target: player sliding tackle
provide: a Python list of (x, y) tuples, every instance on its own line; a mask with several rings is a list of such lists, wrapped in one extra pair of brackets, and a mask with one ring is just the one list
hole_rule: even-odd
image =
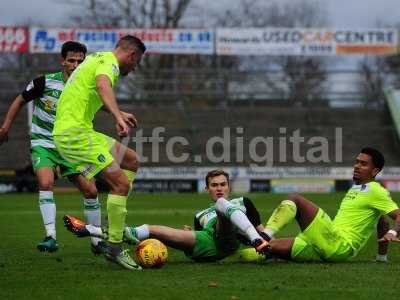
[(353, 171), (354, 184), (349, 190), (343, 199), (337, 214), (333, 222), (323, 210), (307, 199), (299, 195), (291, 195), (278, 206), (268, 221), (264, 232), (272, 237), (295, 218), (302, 231), (296, 238), (272, 239), (270, 243), (269, 254), (276, 257), (296, 261), (345, 261), (355, 257), (365, 245), (373, 231), (375, 226), (382, 215), (387, 215), (396, 221), (393, 229), (387, 231), (379, 241), (384, 242), (399, 241), (397, 236), (400, 231), (400, 211), (397, 205), (391, 198), (388, 191), (375, 181), (375, 177), (382, 169), (384, 165), (384, 156), (374, 148), (363, 148), (355, 160)]
[[(221, 170), (213, 170), (206, 175), (206, 190), (209, 194), (215, 205), (196, 214), (195, 221), (195, 230), (184, 230), (158, 225), (144, 225), (137, 227), (126, 227), (124, 233), (124, 238), (127, 242), (134, 243), (149, 238), (155, 238), (160, 240), (169, 246), (184, 251), (186, 255), (196, 261), (214, 261), (222, 259), (236, 252), (240, 246), (240, 242), (238, 238), (238, 233), (245, 236), (258, 253), (263, 253), (268, 249), (268, 244), (260, 235), (257, 231), (264, 229), (260, 223), (260, 217), (258, 212), (250, 200), (242, 197), (228, 201), (230, 189), (229, 180), (229, 175), (225, 172)], [(105, 237), (106, 235), (100, 228), (91, 225), (87, 225), (83, 222), (71, 216), (65, 216), (64, 218), (67, 228), (78, 236), (96, 236)], [(257, 257), (257, 253), (253, 254)]]
[[(366, 243), (379, 219), (378, 229), (381, 237), (380, 254), (386, 255), (387, 247), (383, 244), (393, 241), (399, 241), (397, 237), (400, 227), (400, 210), (390, 197), (388, 191), (375, 181), (375, 177), (382, 169), (384, 165), (384, 156), (378, 151), (371, 148), (364, 148), (357, 157), (354, 166), (353, 187), (349, 189), (341, 204), (339, 210), (333, 222), (323, 210), (310, 201), (299, 195), (291, 195), (278, 206), (268, 221), (264, 230), (259, 221), (251, 221), (258, 230), (262, 230), (261, 235), (270, 242), (258, 251), (271, 256), (296, 261), (345, 261), (356, 256)], [(213, 227), (212, 218), (208, 219), (212, 212), (206, 210), (196, 215), (197, 223), (205, 227), (202, 231), (184, 231), (163, 226), (149, 225), (144, 225), (137, 227), (126, 227), (124, 233), (125, 239), (133, 242), (151, 237), (157, 238), (171, 246), (185, 251), (188, 256), (196, 260), (217, 260), (232, 255), (228, 259), (232, 260), (237, 259), (241, 261), (256, 261), (260, 259), (253, 249), (245, 249), (234, 252), (239, 248), (232, 248), (229, 254), (219, 255), (218, 251), (201, 251), (203, 245), (208, 244), (201, 237), (209, 237), (209, 245), (215, 245), (215, 248), (209, 247), (203, 249), (217, 249), (220, 242), (224, 236), (210, 229), (219, 227)], [(302, 231), (296, 238), (273, 239), (276, 233), (295, 218)], [(78, 226), (68, 227), (80, 235), (82, 233), (75, 228), (84, 228), (85, 236), (90, 235), (86, 229), (91, 231), (94, 236), (103, 234), (100, 228), (82, 223)], [(383, 231), (384, 220), (380, 216), (387, 215), (396, 221), (394, 229)], [(207, 189), (213, 199), (219, 199), (223, 193), (225, 198), (227, 194), (222, 191), (213, 192), (213, 180), (207, 182)], [(214, 208), (217, 213), (227, 212), (231, 209), (219, 211), (218, 200)], [(246, 209), (246, 213), (250, 220), (250, 210)], [(77, 220), (67, 216), (72, 222)]]

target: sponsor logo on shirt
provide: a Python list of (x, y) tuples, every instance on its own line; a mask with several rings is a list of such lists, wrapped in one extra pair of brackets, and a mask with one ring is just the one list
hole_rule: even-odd
[(117, 76), (119, 75), (119, 67), (114, 64), (112, 64), (112, 69), (113, 73)]
[(96, 167), (92, 164), (87, 165), (81, 172), (83, 176), (86, 176)]
[(55, 103), (53, 101), (49, 100), (42, 101), (44, 102), (44, 107), (45, 111), (50, 112), (55, 111)]

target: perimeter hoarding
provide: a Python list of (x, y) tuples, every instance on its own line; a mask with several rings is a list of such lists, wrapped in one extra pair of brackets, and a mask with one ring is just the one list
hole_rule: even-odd
[(0, 53), (5, 52), (24, 53), (28, 51), (29, 47), (29, 31), (27, 27), (8, 27), (0, 26)]
[(30, 51), (33, 53), (59, 53), (62, 44), (69, 40), (75, 40), (85, 44), (90, 52), (104, 51), (108, 51), (113, 49), (119, 38), (127, 34), (132, 34), (142, 39), (146, 46), (148, 53), (173, 54), (212, 54), (214, 51), (214, 32), (210, 30), (192, 29), (91, 29), (50, 28), (42, 28), (34, 27), (30, 29)]
[(216, 54), (221, 55), (324, 55), (359, 54), (366, 54), (385, 55), (397, 53), (398, 47), (398, 33), (396, 29), (363, 29), (359, 30), (349, 29), (318, 29), (312, 28), (308, 29), (296, 28), (218, 28), (216, 31)]

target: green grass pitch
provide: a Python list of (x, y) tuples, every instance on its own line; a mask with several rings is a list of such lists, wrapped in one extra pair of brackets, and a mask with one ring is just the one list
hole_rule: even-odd
[[(400, 245), (395, 244), (391, 245), (389, 256), (390, 262), (386, 264), (372, 262), (376, 252), (375, 235), (371, 238), (367, 246), (355, 261), (347, 263), (333, 264), (273, 262), (265, 264), (215, 263), (200, 264), (191, 262), (181, 252), (169, 249), (169, 262), (162, 269), (130, 272), (91, 254), (89, 247), (89, 240), (75, 238), (63, 228), (61, 217), (67, 212), (82, 217), (82, 202), (79, 194), (56, 194), (57, 212), (57, 237), (61, 249), (54, 254), (41, 253), (36, 250), (36, 243), (43, 238), (44, 233), (36, 194), (2, 194), (0, 200), (0, 299), (174, 299), (318, 299), (396, 299), (400, 267)], [(190, 194), (134, 194), (128, 202), (128, 213), (127, 223), (132, 224), (160, 224), (180, 227), (184, 224), (192, 224), (194, 211), (205, 208), (210, 202), (206, 195)], [(264, 221), (284, 195), (262, 194), (248, 194), (259, 209)], [(310, 194), (306, 195), (324, 209), (333, 218), (343, 194), (334, 193), (326, 195)], [(281, 236), (294, 235), (298, 230), (297, 224), (292, 224), (282, 232)], [(102, 194), (103, 212), (105, 212), (105, 195)], [(400, 195), (396, 194), (393, 198), (398, 199)]]

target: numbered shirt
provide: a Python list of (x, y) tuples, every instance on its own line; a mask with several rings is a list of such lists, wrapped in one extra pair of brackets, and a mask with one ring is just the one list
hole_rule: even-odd
[(31, 147), (40, 146), (47, 148), (55, 148), (52, 134), (56, 112), (57, 104), (62, 91), (64, 87), (63, 72), (47, 74), (36, 78), (30, 82), (21, 94), (26, 102), (33, 101), (33, 112), (30, 136), (31, 136)]
[(354, 185), (349, 190), (343, 199), (337, 214), (333, 222), (338, 231), (353, 247), (357, 251), (361, 249), (367, 241), (374, 230), (380, 216), (387, 214), (392, 211), (398, 209), (398, 205), (392, 200), (388, 191), (377, 182), (372, 182), (362, 185)]
[(93, 120), (96, 113), (103, 105), (100, 97), (97, 92), (96, 85), (96, 77), (99, 75), (106, 75), (110, 80), (113, 87), (117, 83), (119, 76), (119, 69), (117, 60), (112, 52), (99, 52), (89, 55), (77, 68), (71, 75), (66, 84), (58, 104), (53, 134), (65, 134), (68, 129), (76, 128), (83, 129), (93, 129)]

